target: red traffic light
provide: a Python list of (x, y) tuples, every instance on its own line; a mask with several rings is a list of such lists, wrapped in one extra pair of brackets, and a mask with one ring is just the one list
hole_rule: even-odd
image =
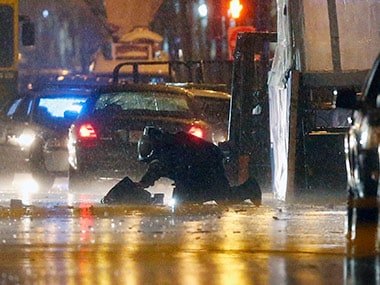
[(234, 19), (236, 19), (240, 17), (240, 14), (243, 8), (239, 0), (231, 0), (229, 6), (229, 12), (230, 16)]

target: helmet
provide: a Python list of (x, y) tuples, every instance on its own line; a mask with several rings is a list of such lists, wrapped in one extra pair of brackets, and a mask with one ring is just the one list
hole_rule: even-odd
[(160, 139), (160, 135), (162, 135), (162, 134), (161, 130), (155, 128), (150, 126), (144, 127), (143, 136), (139, 139), (137, 149), (138, 147), (138, 160), (148, 162), (153, 160), (154, 158), (154, 142)]
[(138, 159), (141, 161), (147, 161), (151, 160), (154, 151), (152, 142), (150, 140), (148, 136), (143, 135), (140, 139), (139, 138), (137, 149), (138, 147)]

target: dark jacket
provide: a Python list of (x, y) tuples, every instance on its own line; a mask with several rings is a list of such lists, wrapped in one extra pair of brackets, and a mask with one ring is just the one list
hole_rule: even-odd
[(230, 185), (225, 173), (223, 162), (223, 154), (217, 146), (209, 142), (187, 133), (183, 132), (179, 132), (175, 134), (153, 131), (144, 135), (141, 140), (149, 140), (152, 150), (150, 157), (145, 159), (140, 156), (140, 159), (149, 163), (147, 171), (140, 181), (140, 184), (145, 188), (153, 185), (155, 181), (162, 177), (166, 177), (175, 181), (175, 187), (172, 197), (177, 201), (193, 201), (224, 200), (229, 199), (230, 191)]
[(261, 205), (261, 190), (258, 184), (254, 178), (250, 178), (244, 183), (240, 185), (231, 187), (225, 173), (223, 161), (224, 157), (219, 147), (209, 142), (189, 134), (183, 132), (179, 132), (175, 134), (167, 133), (151, 127), (145, 127), (143, 135), (138, 144), (139, 160), (148, 163), (147, 171), (137, 183), (126, 177), (112, 188), (102, 200), (103, 203), (135, 203), (144, 204), (155, 203), (149, 192), (144, 189), (154, 185), (155, 181), (162, 177), (166, 177), (174, 181), (175, 187), (173, 191), (173, 198), (176, 204), (187, 202), (204, 202), (214, 200), (217, 202), (230, 201), (242, 201), (249, 199), (257, 205)]

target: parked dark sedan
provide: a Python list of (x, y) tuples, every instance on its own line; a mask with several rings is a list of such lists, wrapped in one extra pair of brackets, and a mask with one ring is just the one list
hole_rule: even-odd
[(168, 86), (174, 86), (184, 88), (190, 91), (194, 96), (198, 104), (198, 109), (203, 118), (212, 128), (212, 142), (217, 145), (220, 143), (227, 141), (228, 137), (229, 113), (231, 100), (231, 95), (225, 91), (227, 91), (227, 86), (223, 84), (204, 84), (182, 83), (164, 83)]
[(29, 190), (35, 186), (34, 190), (49, 189), (53, 184), (55, 178), (63, 175), (67, 176), (68, 170), (68, 159), (67, 142), (68, 128), (77, 116), (89, 94), (91, 90), (70, 88), (52, 88), (37, 90), (33, 90), (22, 96), (10, 100), (0, 112), (0, 143), (2, 182), (2, 187), (9, 187), (4, 185), (9, 182), (21, 187), (23, 183), (21, 174), (30, 173), (33, 179), (27, 182)]
[[(379, 54), (368, 76), (360, 97), (354, 90), (350, 89), (338, 90), (336, 104), (337, 107), (353, 109), (352, 123), (346, 136), (345, 141), (345, 146), (347, 177), (347, 182), (349, 195), (348, 206), (348, 229), (349, 233), (363, 223), (373, 223), (377, 229), (379, 209), (378, 204), (378, 196), (380, 192), (379, 185), (379, 172), (380, 122), (380, 54)], [(350, 237), (354, 238), (355, 234)]]
[(119, 84), (98, 88), (85, 104), (80, 115), (71, 127), (69, 133), (69, 190), (79, 190), (85, 187), (92, 187), (99, 186), (103, 189), (108, 189), (120, 179), (128, 176), (133, 180), (137, 181), (145, 171), (146, 165), (138, 161), (137, 143), (143, 132), (144, 126), (153, 126), (169, 132), (185, 131), (210, 141), (212, 140), (209, 124), (199, 119), (193, 95), (185, 89), (161, 85), (137, 84), (123, 85)]
[(225, 92), (212, 90), (202, 89), (189, 89), (194, 95), (196, 101), (198, 102), (199, 110), (201, 113), (204, 120), (209, 123), (212, 129), (212, 139), (213, 143), (217, 145), (220, 143), (227, 141), (228, 137), (229, 113), (230, 107), (231, 95)]

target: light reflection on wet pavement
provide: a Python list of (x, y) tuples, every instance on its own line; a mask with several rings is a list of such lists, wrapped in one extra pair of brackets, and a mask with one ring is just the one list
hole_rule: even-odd
[(350, 258), (346, 252), (346, 240), (344, 236), (345, 206), (344, 199), (330, 200), (327, 205), (315, 202), (287, 203), (274, 200), (269, 192), (264, 193), (263, 206), (257, 207), (251, 204), (227, 205), (190, 205), (173, 208), (166, 206), (111, 206), (99, 204), (100, 198), (106, 193), (71, 193), (65, 189), (49, 193), (32, 195), (21, 202), (25, 205), (10, 207), (10, 200), (18, 197), (11, 193), (0, 193), (0, 284), (292, 284), (378, 284), (380, 267), (378, 256)]

